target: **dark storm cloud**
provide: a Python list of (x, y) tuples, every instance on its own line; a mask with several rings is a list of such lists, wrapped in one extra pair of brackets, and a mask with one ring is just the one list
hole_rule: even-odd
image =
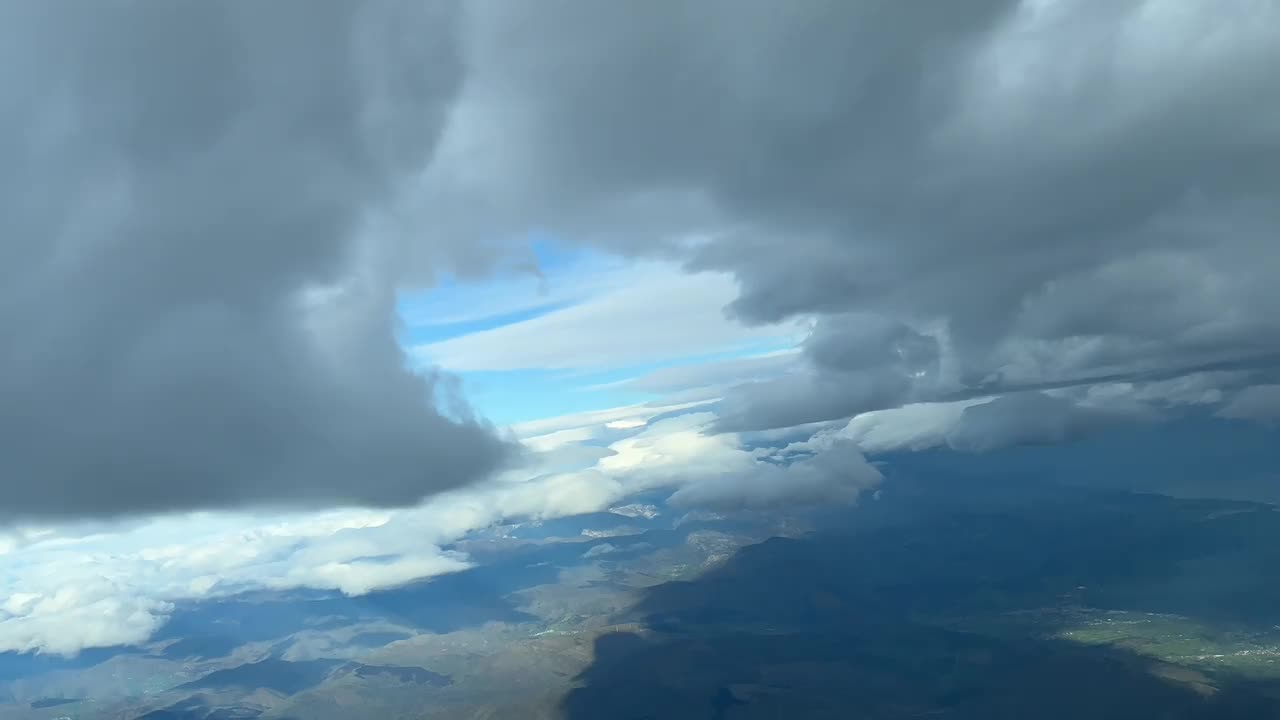
[(674, 253), (699, 268), (734, 272), (742, 293), (728, 310), (744, 322), (771, 322), (798, 315), (875, 316), (914, 339), (906, 356), (875, 356), (884, 337), (867, 334), (866, 323), (829, 324), (808, 345), (808, 374), (748, 385), (726, 401), (741, 427), (772, 427), (841, 417), (877, 407), (1124, 373), (1165, 372), (1274, 354), (1280, 347), (1280, 295), (1271, 279), (1280, 268), (1280, 75), (1280, 3), (1270, 0), (1178, 3), (981, 0), (924, 5), (890, 0), (604, 3), (558, 0), (544, 3), (476, 3), (466, 23), (471, 80), (461, 106), (488, 120), (471, 126), (469, 188), (482, 194), (491, 218), (522, 221), (625, 251)]
[(397, 240), (380, 235), (376, 212), (408, 174), (427, 164), (461, 80), (454, 7), (439, 2), (54, 2), (7, 2), (0, 11), (0, 319), (0, 455), (4, 460), (0, 517), (100, 514), (244, 505), (401, 504), (484, 475), (504, 460), (509, 447), (455, 406), (448, 418), (432, 408), (440, 384), (405, 373), (392, 333), (393, 273), (401, 251)]
[(1194, 370), (1263, 365), (1280, 352), (1280, 121), (1280, 1), (978, 0), (925, 4), (886, 0), (731, 0), (630, 2), (477, 0), (457, 9), (444, 2), (13, 2), (0, 8), (0, 447), (5, 461), (3, 515), (76, 514), (265, 503), (402, 503), (489, 472), (507, 450), (442, 384), (406, 374), (391, 331), (395, 287), (444, 266), (468, 274), (508, 260), (531, 231), (734, 273), (741, 293), (727, 311), (746, 323), (815, 317), (801, 367), (744, 386), (724, 399), (722, 429), (763, 429), (841, 418), (869, 409), (1087, 383), (1090, 378), (1173, 378)]

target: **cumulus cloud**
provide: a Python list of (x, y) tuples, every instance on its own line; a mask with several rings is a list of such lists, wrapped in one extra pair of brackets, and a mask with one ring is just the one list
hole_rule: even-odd
[[(216, 597), (249, 590), (307, 587), (359, 594), (466, 567), (468, 563), (432, 544), (458, 529), (421, 509), (416, 519), (400, 513), (346, 510), (272, 518), (208, 513), (163, 518), (76, 534), (73, 528), (48, 529), (17, 554), (0, 559), (0, 593), (10, 598), (0, 610), (0, 651), (38, 651), (71, 656), (84, 648), (143, 643), (164, 624), (176, 601)], [(433, 520), (440, 531), (409, 527), (410, 520)]]
[[(322, 7), (288, 0), (272, 4), (102, 3), (77, 8), (58, 3), (13, 3), (0, 10), (0, 53), (6, 72), (0, 82), (7, 112), (0, 122), (0, 236), (0, 326), (6, 339), (0, 350), (0, 446), (6, 459), (0, 520), (26, 516), (107, 514), (247, 505), (412, 504), (429, 493), (481, 478), (503, 463), (511, 449), (453, 399), (437, 376), (407, 374), (392, 332), (394, 290), (403, 243), (378, 219), (401, 183), (428, 163), (461, 80), (456, 8), (449, 3), (376, 2)], [(449, 247), (437, 245), (430, 255), (447, 264)]]
[[(631, 428), (606, 446), (607, 452), (587, 466), (563, 450), (597, 434), (562, 429), (558, 443), (548, 443), (522, 470), (511, 470), (480, 483), (436, 495), (417, 507), (379, 510), (346, 509), (281, 514), (209, 512), (162, 516), (128, 522), (14, 527), (0, 541), (0, 617), (0, 652), (8, 650), (73, 654), (84, 648), (144, 642), (164, 623), (176, 603), (260, 590), (317, 589), (360, 595), (471, 567), (474, 560), (463, 552), (443, 549), (475, 531), (501, 523), (549, 519), (608, 510), (630, 517), (651, 519), (662, 512), (656, 505), (631, 499), (644, 493), (670, 492), (670, 502), (684, 506), (728, 508), (773, 507), (820, 502), (854, 502), (860, 491), (878, 481), (879, 475), (851, 445), (792, 464), (744, 447), (734, 435), (704, 433), (714, 414), (696, 411)], [(598, 430), (610, 421), (611, 413), (591, 415)]]
[(583, 553), (582, 556), (585, 559), (595, 558), (618, 551), (619, 548), (609, 543), (603, 543), (593, 546)]
[(701, 481), (684, 485), (668, 499), (673, 505), (686, 507), (693, 506), (724, 509), (775, 508), (781, 505), (844, 503), (853, 503), (863, 491), (875, 487), (882, 479), (880, 472), (869, 463), (854, 443), (841, 443), (811, 457), (795, 461), (785, 466), (771, 463), (759, 463), (748, 472), (715, 475)]
[(415, 508), (379, 510), (346, 509), (269, 515), (219, 512), (188, 513), (76, 531), (76, 525), (25, 530), (30, 538), (19, 552), (0, 557), (0, 595), (10, 599), (0, 608), (0, 651), (34, 651), (72, 655), (85, 648), (143, 643), (162, 626), (177, 602), (223, 597), (250, 591), (306, 588), (360, 595), (472, 567), (470, 557), (441, 547), (501, 519), (506, 513), (519, 514), (532, 510), (491, 492), (456, 489)]
[[(1276, 163), (1279, 84), (1269, 68), (1280, 62), (1280, 6), (1243, 0), (1192, 7), (1138, 0), (1086, 3), (977, 0), (926, 13), (889, 0), (701, 3), (693, 13), (660, 3), (611, 5), (563, 0), (529, 7), (479, 2), (466, 17), (466, 55), (472, 71), (457, 108), (474, 121), (445, 144), (469, 151), (443, 154), (433, 188), (465, 171), (466, 184), (450, 184), (449, 206), (474, 195), (490, 224), (450, 217), (460, 232), (527, 223), (622, 252), (682, 258), (693, 268), (733, 273), (739, 293), (727, 308), (742, 322), (763, 324), (816, 315), (803, 372), (745, 386), (726, 398), (722, 430), (749, 430), (844, 418), (870, 410), (1158, 373), (1170, 378), (1223, 362), (1276, 363), (1280, 297), (1270, 280), (1279, 268)], [(427, 197), (422, 212), (448, 211)]]
[(964, 402), (908, 404), (900, 408), (858, 414), (842, 427), (817, 430), (811, 437), (787, 445), (786, 451), (790, 453), (821, 451), (837, 442), (844, 441), (852, 442), (864, 452), (872, 454), (901, 450), (920, 450), (945, 445), (949, 434), (960, 422), (966, 408), (972, 404), (986, 402), (986, 398)]
[(848, 503), (856, 500), (861, 491), (880, 482), (880, 472), (868, 464), (854, 445), (841, 442), (810, 458), (789, 462), (784, 458), (748, 449), (732, 434), (707, 434), (706, 430), (716, 417), (710, 413), (696, 413), (657, 422), (641, 433), (611, 445), (614, 454), (598, 462), (600, 471), (617, 480), (628, 495), (658, 487), (676, 487), (668, 502), (675, 505), (720, 508), (775, 507), (821, 503)]
[(107, 647), (142, 642), (160, 628), (172, 608), (171, 604), (148, 597), (111, 581), (87, 578), (87, 582), (61, 586), (50, 594), (32, 592), (13, 594), (0, 611), (0, 649), (21, 652), (37, 651), (72, 656), (85, 647)]

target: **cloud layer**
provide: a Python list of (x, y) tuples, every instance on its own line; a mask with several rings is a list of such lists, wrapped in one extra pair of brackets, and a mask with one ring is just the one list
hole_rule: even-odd
[(795, 327), (749, 327), (726, 321), (722, 308), (736, 296), (731, 276), (721, 273), (686, 274), (667, 265), (645, 263), (613, 276), (614, 287), (600, 296), (526, 320), (412, 348), (412, 355), (458, 372), (480, 370), (621, 368), (669, 358), (738, 350), (755, 345), (794, 341), (801, 335)]

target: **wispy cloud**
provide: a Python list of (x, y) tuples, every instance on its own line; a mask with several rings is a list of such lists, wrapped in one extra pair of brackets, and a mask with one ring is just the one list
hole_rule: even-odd
[(801, 331), (794, 323), (748, 327), (727, 318), (722, 310), (736, 295), (732, 277), (719, 273), (686, 274), (678, 266), (642, 263), (616, 276), (614, 286), (577, 304), (552, 311), (527, 320), (447, 340), (414, 346), (410, 352), (415, 359), (457, 372), (538, 369), (626, 368), (673, 358), (751, 348), (761, 344), (793, 343), (801, 339)]
[(483, 278), (468, 280), (447, 278), (430, 289), (402, 294), (397, 307), (398, 314), (410, 337), (429, 331), (480, 325), (496, 326), (509, 323), (501, 322), (505, 318), (532, 317), (588, 300), (618, 287), (631, 273), (623, 259), (587, 250), (564, 251), (553, 266), (520, 272), (502, 272)]

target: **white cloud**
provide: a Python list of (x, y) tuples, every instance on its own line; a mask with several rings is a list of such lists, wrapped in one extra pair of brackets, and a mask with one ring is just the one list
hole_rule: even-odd
[(747, 472), (740, 474), (720, 474), (683, 486), (672, 495), (669, 502), (675, 505), (733, 509), (746, 508), (775, 508), (781, 505), (833, 503), (850, 503), (856, 501), (862, 491), (875, 487), (882, 479), (880, 472), (868, 462), (853, 443), (845, 442), (833, 446), (821, 453), (785, 466), (759, 461)]
[(439, 553), (438, 548), (431, 548), (435, 554), (420, 554), (416, 556), (398, 556), (389, 561), (370, 561), (350, 560), (300, 566), (279, 577), (269, 578), (263, 583), (267, 587), (281, 589), (307, 587), (338, 590), (347, 595), (362, 595), (380, 589), (398, 586), (412, 581), (467, 569), (473, 565), (458, 555)]
[(878, 453), (899, 450), (918, 450), (945, 444), (947, 436), (958, 424), (966, 407), (986, 401), (986, 399), (949, 403), (919, 403), (888, 410), (864, 413), (854, 417), (845, 426), (835, 430), (818, 432), (812, 439), (788, 445), (787, 452), (802, 452), (823, 450), (840, 441), (853, 441), (863, 452)]
[[(659, 415), (688, 409), (708, 404), (714, 400), (705, 398), (693, 401), (663, 404), (639, 404), (573, 414), (519, 423), (511, 426), (511, 430), (526, 443), (539, 443), (555, 445), (571, 437), (581, 440), (601, 436), (603, 429), (608, 429), (611, 423), (646, 421)], [(565, 430), (565, 434), (552, 436)]]
[[(0, 593), (0, 652), (11, 650), (74, 654), (83, 648), (142, 643), (164, 624), (175, 603), (262, 589), (314, 588), (358, 595), (470, 567), (473, 560), (464, 554), (440, 549), (477, 529), (520, 518), (547, 519), (610, 509), (635, 517), (653, 517), (658, 508), (622, 502), (643, 491), (669, 487), (679, 505), (734, 507), (850, 500), (880, 477), (849, 444), (786, 467), (743, 447), (737, 436), (703, 434), (715, 416), (704, 411), (649, 421), (670, 408), (626, 408), (550, 422), (538, 427), (548, 431), (530, 438), (534, 472), (509, 473), (485, 483), (437, 495), (416, 508), (392, 510), (349, 509), (281, 515), (206, 512), (153, 518), (129, 523), (11, 529), (0, 547)], [(643, 418), (647, 424), (611, 429), (605, 427), (622, 419)], [(582, 442), (597, 442), (608, 433), (615, 439), (605, 447), (590, 448)], [(578, 450), (596, 454), (586, 463)]]
[(616, 386), (624, 389), (666, 394), (690, 390), (696, 388), (710, 388), (718, 390), (733, 384), (773, 377), (797, 365), (800, 358), (800, 351), (797, 347), (782, 350), (721, 360), (663, 368), (616, 384)]
[(23, 593), (20, 603), (9, 602), (0, 613), (0, 649), (22, 652), (38, 651), (71, 656), (86, 647), (102, 647), (143, 642), (161, 626), (172, 606), (168, 603), (107, 580), (86, 577), (73, 584), (63, 584), (51, 593)]
[(583, 559), (587, 559), (597, 557), (618, 551), (617, 547), (609, 543), (603, 543), (598, 545), (594, 545), (582, 554)]
[(627, 517), (651, 519), (658, 517), (661, 513), (656, 505), (645, 503), (631, 503), (610, 508), (609, 512)]
[(795, 342), (800, 338), (796, 326), (790, 324), (748, 327), (727, 318), (722, 310), (737, 294), (732, 276), (720, 273), (687, 274), (676, 266), (665, 264), (642, 264), (618, 279), (617, 286), (586, 301), (529, 320), (413, 348), (412, 356), (425, 363), (437, 364), (453, 371), (493, 371), (527, 369), (615, 368), (674, 358), (745, 348), (762, 343)]
[(853, 502), (861, 491), (880, 482), (880, 472), (870, 466), (852, 443), (834, 443), (810, 458), (784, 464), (782, 458), (744, 448), (736, 434), (704, 434), (716, 418), (712, 413), (696, 413), (656, 422), (644, 432), (613, 444), (614, 454), (601, 460), (597, 467), (621, 482), (627, 495), (651, 488), (673, 486), (677, 488), (668, 502), (683, 506), (730, 507), (773, 507), (821, 502)]
[[(71, 655), (84, 648), (143, 642), (164, 623), (175, 601), (219, 596), (245, 590), (308, 587), (358, 594), (467, 567), (464, 559), (440, 551), (437, 543), (486, 518), (425, 506), (416, 510), (379, 512), (347, 510), (269, 518), (241, 514), (201, 513), (157, 518), (85, 536), (75, 536), (75, 528), (49, 529), (38, 539), (0, 559), (0, 596), (11, 598), (0, 610), (0, 650), (34, 651)], [(442, 512), (455, 517), (452, 524), (434, 516)], [(370, 561), (372, 555), (393, 556), (387, 561)]]

